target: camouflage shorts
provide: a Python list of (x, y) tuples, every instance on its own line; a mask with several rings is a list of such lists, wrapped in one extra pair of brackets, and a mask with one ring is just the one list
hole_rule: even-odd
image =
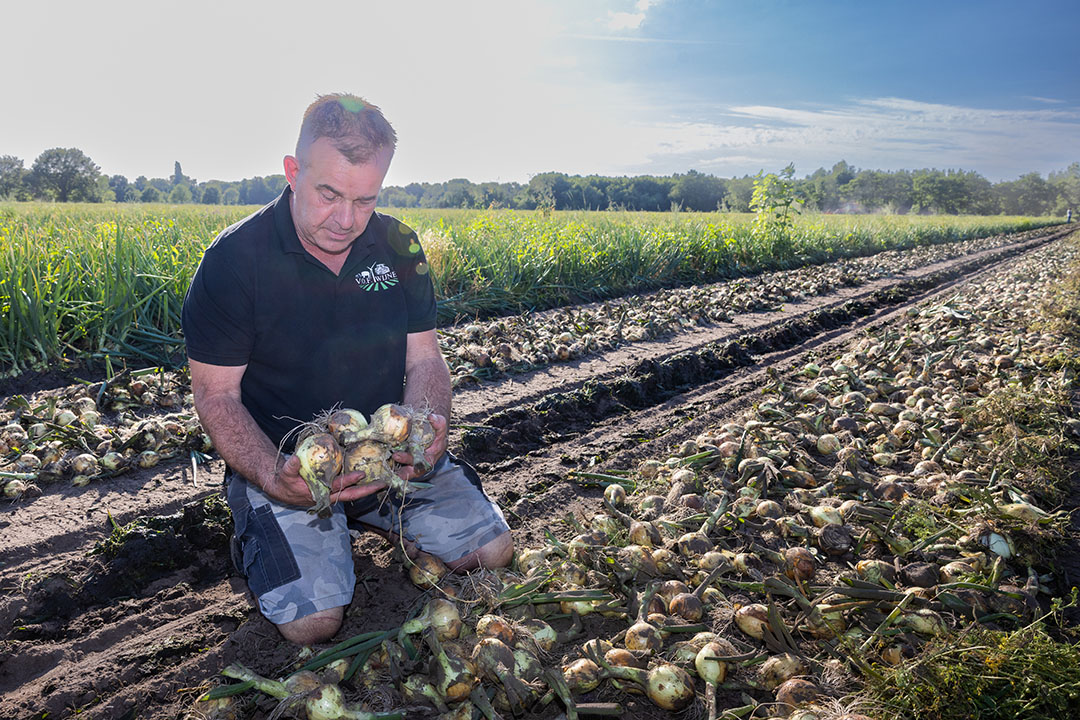
[(400, 535), (424, 550), (450, 563), (475, 551), (509, 530), (501, 510), (484, 494), (478, 476), (470, 466), (446, 454), (424, 479), (433, 487), (410, 494), (405, 500), (389, 492), (384, 502), (371, 495), (355, 502), (334, 504), (332, 516), (323, 520), (299, 507), (277, 503), (239, 475), (226, 471), (227, 496), (241, 549), (243, 572), (265, 618), (278, 625), (321, 611), (350, 604), (355, 582), (349, 525), (358, 522)]

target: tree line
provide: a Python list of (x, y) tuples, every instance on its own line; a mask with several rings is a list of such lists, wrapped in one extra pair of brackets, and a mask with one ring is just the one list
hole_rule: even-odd
[[(1039, 172), (1028, 173), (1015, 180), (993, 183), (974, 171), (926, 169), (889, 171), (858, 169), (841, 160), (828, 170), (820, 168), (801, 179), (791, 178), (793, 196), (804, 209), (826, 212), (860, 212), (957, 214), (1064, 215), (1069, 208), (1080, 209), (1080, 161), (1044, 178)], [(751, 212), (755, 176), (722, 178), (692, 170), (669, 176), (584, 176), (553, 172), (537, 174), (526, 183), (474, 182), (461, 178), (438, 183), (415, 183), (384, 187), (379, 201), (384, 207), (417, 208), (487, 208), (585, 210), (708, 211)], [(232, 181), (198, 181), (185, 175), (178, 161), (170, 178), (139, 177), (130, 182), (124, 175), (107, 175), (78, 148), (53, 148), (42, 153), (28, 169), (21, 159), (8, 155), (0, 156), (0, 199), (102, 202), (149, 202), (223, 204), (264, 204), (274, 199), (286, 184), (283, 174)]]

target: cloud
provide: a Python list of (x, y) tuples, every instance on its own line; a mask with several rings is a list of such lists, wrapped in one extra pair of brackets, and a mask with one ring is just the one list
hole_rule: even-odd
[(659, 0), (638, 0), (634, 5), (635, 12), (622, 12), (608, 11), (606, 26), (609, 30), (616, 31), (622, 31), (635, 30), (639, 29), (644, 22), (649, 8), (657, 4)]
[(794, 161), (800, 170), (809, 171), (845, 159), (857, 166), (881, 169), (933, 167), (973, 169), (994, 179), (1012, 178), (1033, 170), (1044, 172), (1066, 166), (1080, 138), (1080, 110), (1063, 107), (1016, 110), (988, 109), (929, 103), (898, 97), (856, 99), (840, 106), (790, 107), (766, 105), (742, 105), (718, 109), (711, 121), (653, 123), (641, 136), (654, 172), (675, 172), (691, 167), (725, 175), (776, 169)]

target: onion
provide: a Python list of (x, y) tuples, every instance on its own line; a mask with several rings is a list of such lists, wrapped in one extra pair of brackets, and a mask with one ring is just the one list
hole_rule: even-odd
[(73, 424), (77, 419), (77, 415), (69, 409), (63, 409), (56, 412), (53, 418), (54, 423), (61, 426), (67, 426)]
[(514, 670), (517, 676), (524, 679), (527, 683), (538, 679), (542, 674), (544, 669), (538, 659), (529, 651), (523, 648), (519, 647), (513, 649), (513, 653), (515, 661), (514, 666)]
[(475, 633), (480, 638), (492, 637), (498, 639), (508, 645), (514, 645), (515, 633), (513, 628), (502, 618), (498, 616), (489, 614), (480, 617), (475, 626)]
[(489, 681), (500, 684), (505, 692), (509, 707), (524, 709), (531, 692), (529, 688), (515, 674), (516, 659), (513, 650), (500, 640), (489, 637), (481, 639), (473, 649), (472, 659), (481, 674)]
[(704, 607), (700, 598), (695, 593), (682, 593), (673, 597), (669, 604), (668, 610), (670, 614), (674, 614), (691, 623), (697, 622), (702, 619), (704, 612)]
[(121, 468), (125, 463), (124, 456), (115, 451), (108, 451), (101, 457), (100, 462), (101, 467), (108, 471), (115, 471)]
[(37, 456), (30, 453), (23, 453), (15, 462), (15, 468), (17, 472), (28, 473), (39, 469), (43, 464), (41, 459)]
[(683, 582), (676, 580), (669, 580), (660, 584), (656, 591), (656, 595), (663, 599), (665, 605), (670, 603), (671, 599), (680, 594), (689, 592), (690, 588)]
[(604, 490), (604, 497), (608, 502), (617, 507), (625, 507), (627, 500), (627, 493), (624, 487), (617, 483), (612, 483)]
[(693, 532), (685, 534), (678, 539), (677, 546), (680, 554), (687, 558), (695, 558), (699, 557), (705, 553), (713, 550), (714, 546), (712, 542), (702, 532)]
[(820, 690), (816, 684), (808, 680), (800, 678), (793, 678), (786, 681), (776, 689), (776, 699), (777, 703), (791, 707), (810, 702), (816, 699), (820, 694)]
[(881, 560), (860, 560), (856, 565), (856, 571), (860, 577), (868, 581), (881, 584), (883, 579), (887, 580), (891, 582), (895, 580), (895, 569), (892, 564)]
[(829, 433), (818, 436), (816, 443), (816, 447), (819, 453), (823, 455), (832, 455), (837, 453), (841, 449), (841, 445), (838, 439), (835, 435)]
[[(442, 598), (432, 598), (425, 606), (424, 610), (416, 617), (405, 622), (402, 626), (401, 634), (411, 634), (421, 632), (428, 628), (432, 629), (441, 641), (456, 639), (460, 634), (463, 625), (456, 604), (452, 601)], [(479, 634), (479, 622), (477, 633)]]
[(617, 555), (623, 566), (634, 571), (635, 576), (645, 575), (651, 578), (661, 574), (652, 554), (647, 548), (637, 545), (628, 545), (618, 550)]
[(615, 536), (623, 530), (623, 526), (617, 519), (603, 513), (599, 513), (590, 518), (590, 528), (594, 531), (602, 534), (608, 538)]
[(538, 569), (544, 568), (547, 563), (547, 555), (546, 551), (539, 549), (523, 549), (517, 553), (516, 563), (518, 570), (521, 574), (528, 576)]
[(843, 524), (843, 518), (840, 512), (834, 508), (827, 506), (820, 505), (810, 508), (809, 513), (813, 524), (817, 527), (821, 527), (828, 524), (837, 525)]
[(635, 521), (631, 523), (629, 530), (629, 542), (646, 547), (655, 547), (661, 545), (663, 540), (658, 529), (651, 522), (643, 521)]
[(157, 465), (161, 458), (159, 454), (152, 450), (145, 450), (136, 457), (136, 464), (141, 468), (151, 468)]
[(422, 589), (429, 589), (438, 585), (450, 571), (443, 561), (435, 556), (428, 553), (420, 552), (416, 557), (409, 560), (409, 576), (414, 585)]
[(1015, 518), (1025, 522), (1034, 523), (1048, 516), (1044, 511), (1026, 502), (1018, 502), (999, 505), (997, 508), (1001, 513), (1009, 517)]
[(409, 438), (411, 417), (414, 413), (408, 408), (392, 403), (379, 407), (372, 415), (370, 423), (363, 433), (363, 437), (375, 439), (390, 446), (395, 446), (406, 442)]
[(714, 550), (703, 554), (698, 561), (698, 567), (703, 570), (710, 571), (722, 566), (730, 565), (730, 562), (724, 554)]
[(432, 651), (432, 656), (429, 666), (429, 675), (433, 685), (440, 695), (450, 704), (467, 698), (476, 682), (476, 673), (472, 663), (457, 655), (446, 652), (434, 632), (426, 632), (425, 637)]
[(896, 623), (901, 626), (906, 627), (919, 634), (928, 635), (939, 635), (947, 632), (947, 626), (941, 616), (932, 610), (923, 608), (911, 613), (906, 613), (897, 619)]
[(717, 658), (731, 656), (729, 649), (719, 642), (713, 641), (705, 644), (694, 657), (694, 665), (699, 676), (708, 684), (717, 685), (724, 682), (728, 669), (728, 663)]
[(759, 640), (763, 639), (765, 631), (769, 626), (768, 621), (768, 608), (761, 604), (756, 603), (738, 607), (734, 617), (736, 625), (745, 633), (751, 637)]
[(775, 519), (783, 516), (783, 510), (778, 502), (771, 500), (763, 500), (758, 502), (755, 508), (755, 514), (759, 517), (770, 518)]
[(329, 500), (330, 488), (333, 481), (341, 471), (343, 466), (343, 457), (341, 449), (329, 433), (315, 433), (303, 438), (297, 447), (295, 453), (300, 461), (300, 474), (307, 484), (315, 502), (309, 512), (318, 514), (322, 518), (330, 517), (331, 513)]
[(576, 587), (583, 587), (588, 581), (588, 575), (586, 570), (572, 561), (567, 560), (559, 564), (555, 570), (555, 576), (559, 579), (566, 585)]
[(995, 554), (1007, 560), (1011, 558), (1015, 553), (1015, 547), (1011, 539), (1007, 536), (994, 532), (985, 532), (977, 537), (977, 542), (988, 549)]
[(818, 529), (816, 537), (818, 547), (829, 556), (840, 556), (846, 554), (851, 548), (852, 539), (850, 530), (845, 525), (835, 525), (827, 524)]
[(29, 487), (27, 483), (19, 479), (12, 479), (5, 484), (3, 490), (4, 497), (8, 499), (16, 499), (26, 492)]
[(681, 575), (681, 569), (677, 555), (668, 549), (663, 547), (654, 549), (652, 553), (653, 560), (657, 568), (661, 575), (669, 576), (674, 575)]
[(368, 426), (368, 421), (361, 412), (351, 409), (341, 409), (332, 413), (327, 420), (327, 428), (341, 447), (345, 447), (358, 443), (362, 438), (362, 433)]
[(449, 708), (426, 676), (418, 674), (413, 674), (398, 686), (404, 700), (409, 704), (422, 704), (429, 703), (442, 713), (448, 712)]
[(343, 471), (347, 473), (363, 472), (365, 477), (361, 485), (377, 482), (385, 482), (390, 485), (395, 485), (394, 480), (400, 478), (391, 470), (391, 451), (386, 445), (374, 440), (361, 440), (345, 448), (343, 455)]
[(581, 658), (570, 663), (562, 668), (563, 676), (572, 694), (579, 695), (593, 690), (598, 687), (601, 679), (599, 667), (593, 661), (586, 658)]
[(606, 662), (612, 665), (620, 667), (626, 667), (641, 668), (645, 667), (645, 662), (644, 658), (640, 658), (633, 652), (627, 649), (621, 648), (612, 648), (603, 655)]
[(648, 495), (641, 499), (639, 506), (639, 512), (642, 518), (649, 519), (654, 518), (662, 512), (666, 500), (663, 496), (657, 495)]
[(522, 635), (526, 635), (535, 647), (544, 652), (550, 652), (560, 640), (559, 634), (547, 623), (542, 620), (534, 618), (521, 621), (520, 628), (521, 632), (517, 633), (516, 647), (524, 646)]
[(770, 690), (774, 689), (783, 683), (796, 676), (805, 675), (808, 671), (806, 664), (796, 655), (789, 653), (785, 653), (768, 658), (760, 667), (759, 674), (763, 686)]
[(806, 582), (813, 579), (815, 572), (815, 564), (813, 555), (806, 548), (799, 546), (787, 548), (784, 554), (785, 567), (784, 572), (790, 578), (799, 582)]
[(663, 637), (658, 628), (648, 622), (637, 622), (626, 631), (624, 642), (627, 649), (635, 651), (643, 651), (651, 653), (658, 653), (663, 648)]
[(83, 453), (73, 457), (70, 463), (72, 472), (76, 475), (92, 475), (97, 473), (98, 469), (98, 460), (93, 454)]

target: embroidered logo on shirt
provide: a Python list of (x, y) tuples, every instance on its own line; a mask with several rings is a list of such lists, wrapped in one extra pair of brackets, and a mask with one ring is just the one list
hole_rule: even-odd
[(356, 282), (366, 291), (382, 291), (399, 283), (396, 273), (383, 263), (377, 263), (367, 269), (362, 271), (355, 275)]

